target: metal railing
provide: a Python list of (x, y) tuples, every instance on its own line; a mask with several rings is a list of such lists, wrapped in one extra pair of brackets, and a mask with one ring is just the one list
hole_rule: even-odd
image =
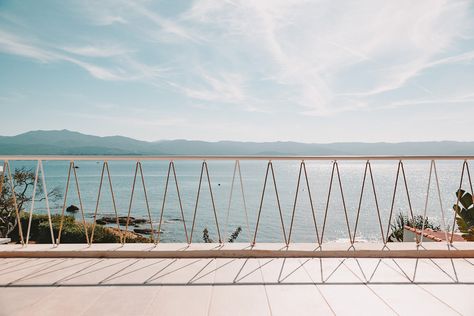
[[(61, 243), (68, 194), (73, 185), (78, 196), (81, 221), (85, 234), (86, 242), (90, 245), (94, 243), (94, 234), (97, 224), (97, 218), (104, 182), (108, 181), (117, 229), (120, 233), (120, 243), (128, 243), (125, 231), (129, 230), (132, 209), (137, 181), (141, 182), (150, 230), (150, 241), (156, 244), (161, 242), (162, 227), (170, 180), (174, 181), (185, 239), (188, 244), (192, 244), (203, 181), (206, 177), (210, 197), (214, 222), (220, 244), (225, 242), (223, 238), (219, 220), (208, 162), (221, 161), (232, 161), (234, 165), (224, 230), (227, 229), (229, 216), (235, 188), (240, 188), (245, 221), (249, 238), (249, 246), (256, 246), (266, 189), (273, 186), (283, 242), (288, 247), (292, 242), (298, 200), (304, 190), (307, 194), (312, 223), (317, 239), (315, 243), (318, 247), (323, 244), (327, 226), (331, 195), (334, 194), (334, 185), (338, 188), (342, 202), (343, 218), (349, 238), (348, 243), (353, 247), (356, 241), (363, 198), (368, 189), (372, 192), (375, 204), (376, 223), (380, 232), (380, 240), (385, 247), (389, 238), (399, 184), (403, 182), (403, 190), (408, 202), (408, 216), (413, 220), (415, 216), (404, 164), (408, 161), (429, 161), (428, 183), (422, 218), (426, 218), (431, 187), (434, 182), (441, 218), (441, 224), (448, 247), (452, 246), (456, 223), (455, 213), (447, 214), (443, 204), (437, 167), (438, 161), (457, 161), (461, 163), (459, 190), (466, 179), (469, 184), (468, 190), (473, 191), (469, 162), (474, 160), (474, 156), (316, 156), (146, 156), (0, 156), (3, 161), (3, 171), (0, 186), (5, 183), (12, 192), (13, 202), (19, 227), (19, 239), (22, 245), (28, 245), (38, 183), (40, 180), (44, 191), (45, 208), (47, 212), (52, 245), (57, 245)], [(61, 213), (61, 222), (58, 234), (54, 234), (43, 161), (68, 161), (69, 165)], [(36, 161), (36, 168), (26, 236), (24, 236), (13, 181), (13, 175), (10, 164), (14, 161)], [(120, 224), (109, 161), (134, 161), (135, 167), (126, 222), (124, 230)], [(102, 166), (94, 213), (91, 227), (87, 224), (76, 165), (77, 161), (102, 161)], [(250, 229), (248, 209), (245, 192), (245, 182), (242, 176), (240, 161), (266, 161), (266, 169), (254, 228)], [(192, 218), (191, 229), (189, 234), (183, 207), (183, 198), (175, 165), (179, 161), (199, 161), (201, 166), (199, 180)], [(168, 165), (162, 203), (157, 228), (154, 223), (149, 201), (142, 163), (146, 161), (167, 161)], [(274, 161), (293, 161), (299, 164), (299, 170), (295, 177), (297, 181), (293, 202), (290, 225), (286, 229), (274, 167)], [(388, 226), (384, 226), (379, 203), (378, 192), (371, 164), (376, 161), (393, 161), (397, 166), (388, 220)], [(322, 226), (318, 225), (311, 186), (311, 181), (307, 169), (307, 162), (326, 161), (332, 163), (328, 189), (322, 222)], [(354, 223), (350, 223), (341, 173), (339, 164), (346, 161), (357, 161), (364, 164), (363, 179), (359, 189), (359, 194)], [(416, 234), (416, 244), (421, 247), (425, 230), (424, 220), (420, 235)], [(72, 186), (70, 178), (74, 178)]]

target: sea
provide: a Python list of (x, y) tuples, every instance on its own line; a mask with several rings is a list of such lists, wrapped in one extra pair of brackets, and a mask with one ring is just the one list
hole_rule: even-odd
[[(109, 161), (110, 176), (118, 215), (139, 218), (149, 219), (148, 208), (155, 231), (157, 231), (162, 211), (161, 242), (186, 242), (184, 224), (193, 242), (203, 242), (203, 230), (207, 229), (212, 240), (218, 241), (220, 235), (224, 242), (239, 226), (242, 230), (235, 242), (249, 242), (255, 238), (257, 242), (284, 242), (289, 235), (293, 211), (294, 215), (290, 242), (316, 243), (322, 237), (324, 241), (348, 241), (351, 235), (359, 241), (380, 241), (387, 232), (398, 214), (410, 215), (410, 208), (416, 216), (425, 212), (431, 222), (443, 228), (453, 227), (454, 219), (453, 206), (456, 202), (456, 191), (460, 185), (463, 161), (436, 161), (437, 183), (434, 171), (430, 179), (431, 161), (403, 161), (406, 183), (401, 171), (395, 188), (398, 161), (371, 161), (372, 176), (367, 172), (362, 199), (361, 195), (366, 161), (338, 161), (338, 174), (335, 169), (330, 196), (329, 192), (333, 161), (305, 161), (308, 183), (303, 171), (297, 190), (300, 161), (273, 161), (267, 179), (263, 200), (262, 196), (268, 162), (260, 160), (240, 160), (240, 175), (237, 171), (234, 178), (235, 161), (219, 160), (207, 160), (210, 185), (204, 168), (199, 197), (199, 201), (196, 205), (202, 167), (202, 161), (179, 160), (174, 162), (184, 216), (182, 220), (175, 180), (171, 172), (165, 202), (163, 204), (169, 161), (142, 161), (143, 183), (139, 169), (132, 200), (132, 189), (137, 161)], [(97, 205), (97, 218), (104, 216), (115, 216), (107, 172), (104, 176), (100, 199), (98, 193), (103, 165), (103, 161), (76, 161), (76, 172), (86, 220), (92, 222)], [(64, 197), (70, 161), (43, 161), (46, 190), (59, 189)], [(73, 173), (65, 205), (80, 205)], [(23, 167), (35, 171), (36, 161), (10, 161), (12, 171)], [(64, 199), (49, 200), (52, 214), (61, 214)], [(35, 203), (34, 214), (46, 214), (46, 205), (44, 201)], [(461, 187), (468, 189), (470, 184), (465, 176)], [(80, 221), (82, 213), (78, 212), (73, 215)], [(393, 214), (391, 223), (388, 218), (393, 205)], [(260, 211), (260, 217), (256, 234), (257, 218)], [(359, 211), (359, 216), (356, 233), (356, 218)], [(195, 213), (195, 226), (191, 225)], [(30, 205), (26, 205), (26, 211), (30, 211)]]

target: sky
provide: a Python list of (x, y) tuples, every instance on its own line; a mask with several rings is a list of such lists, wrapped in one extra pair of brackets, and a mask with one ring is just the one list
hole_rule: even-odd
[(167, 139), (266, 141), (293, 141), (317, 143), (360, 141), (364, 142), (435, 141), (445, 140), (474, 141), (474, 1), (453, 0), (341, 1), (325, 0), (299, 1), (260, 0), (256, 1), (222, 0), (171, 1), (107, 0), (96, 1), (78, 0), (13, 1), (0, 0), (0, 135), (14, 135), (31, 130), (67, 129), (100, 136), (121, 135), (149, 141)]

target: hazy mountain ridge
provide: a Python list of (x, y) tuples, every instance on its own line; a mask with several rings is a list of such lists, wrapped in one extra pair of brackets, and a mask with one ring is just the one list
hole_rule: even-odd
[(0, 136), (0, 154), (5, 155), (474, 155), (474, 142), (463, 142), (447, 141), (433, 142), (373, 143), (351, 142), (323, 144), (312, 144), (293, 142), (249, 142), (227, 141), (211, 142), (183, 140), (167, 140), (151, 142), (137, 140), (122, 136), (115, 136), (99, 137), (66, 130), (59, 131), (32, 131), (14, 136)]

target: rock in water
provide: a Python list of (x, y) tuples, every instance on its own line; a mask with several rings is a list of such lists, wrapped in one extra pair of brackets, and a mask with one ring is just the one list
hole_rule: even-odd
[(152, 230), (147, 228), (135, 228), (132, 230), (136, 233), (141, 234), (146, 234), (148, 235), (152, 233)]
[(74, 205), (70, 205), (70, 206), (66, 208), (66, 212), (72, 213), (76, 213), (79, 209), (78, 207)]

